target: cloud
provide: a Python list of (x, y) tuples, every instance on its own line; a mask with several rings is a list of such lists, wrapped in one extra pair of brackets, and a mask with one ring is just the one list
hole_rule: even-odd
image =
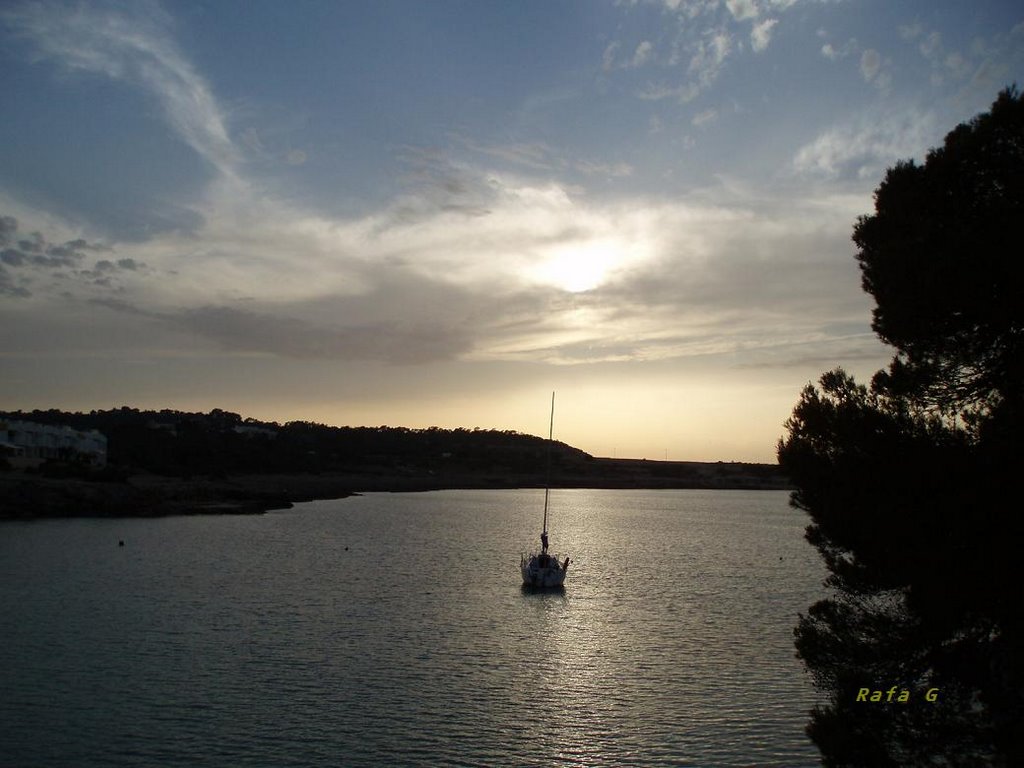
[(26, 259), (24, 253), (15, 249), (4, 249), (0, 254), (0, 261), (10, 266), (19, 267), (25, 263)]
[(941, 49), (941, 34), (937, 31), (932, 31), (919, 43), (919, 50), (926, 59), (934, 59)]
[(941, 48), (941, 34), (936, 30), (929, 31), (919, 22), (909, 25), (901, 26), (899, 30), (901, 37), (905, 40), (918, 43), (918, 50), (925, 59), (934, 60), (939, 53)]
[[(476, 327), (458, 290), (420, 278), (381, 285), (363, 296), (334, 295), (311, 300), (272, 302), (266, 300), (188, 307), (147, 307), (120, 297), (104, 296), (87, 299), (89, 305), (103, 308), (118, 316), (130, 317), (134, 325), (144, 324), (150, 341), (159, 339), (161, 348), (191, 339), (190, 346), (199, 340), (227, 355), (263, 355), (295, 360), (377, 361), (395, 364), (418, 364), (451, 359), (469, 352)], [(433, 297), (432, 301), (449, 303), (426, 316), (419, 310), (425, 293)]]
[(881, 55), (875, 49), (867, 49), (861, 54), (860, 65), (860, 70), (865, 81), (870, 82), (877, 76), (881, 68), (882, 62)]
[[(106, 246), (77, 238), (60, 243), (49, 242), (42, 233), (36, 231), (19, 236), (19, 222), (14, 216), (0, 216), (0, 263), (17, 270), (17, 278), (5, 272), (4, 288), (1, 292), (5, 295), (19, 297), (29, 296), (34, 285), (47, 276), (55, 274), (54, 270), (70, 270), (67, 274), (78, 276), (95, 277), (94, 272), (80, 268), (87, 254), (107, 250)], [(102, 261), (98, 264), (110, 264)]]
[(726, 0), (726, 5), (734, 20), (741, 21), (759, 18), (759, 9), (755, 0)]
[(914, 22), (913, 24), (901, 25), (899, 28), (899, 32), (902, 38), (909, 40), (914, 40), (920, 37), (924, 31), (923, 25), (919, 22)]
[[(633, 174), (634, 168), (628, 163), (570, 156), (567, 152), (560, 152), (544, 143), (519, 144), (485, 144), (460, 136), (453, 136), (459, 144), (477, 154), (506, 162), (524, 169), (542, 171), (546, 173), (576, 171), (585, 176), (603, 176), (611, 178), (623, 178)], [(469, 196), (470, 190), (474, 190), (475, 203), (467, 205), (467, 209), (486, 213), (486, 205), (493, 192), (493, 184), (482, 184), (479, 174), (472, 178), (465, 165), (453, 163), (448, 155), (442, 152), (426, 152), (408, 147), (403, 157), (418, 168), (416, 175), (420, 180), (431, 179), (431, 184), (442, 187), (447, 194)]]
[[(651, 360), (760, 353), (759, 360), (777, 359), (782, 350), (814, 341), (822, 351), (829, 349), (837, 331), (829, 322), (840, 322), (847, 336), (851, 329), (868, 334), (868, 303), (859, 289), (856, 268), (848, 247), (848, 232), (858, 207), (857, 201), (830, 200), (825, 204), (798, 202), (787, 210), (771, 205), (759, 208), (664, 206), (651, 216), (664, 235), (657, 245), (657, 258), (578, 298), (573, 311), (580, 316), (579, 325), (561, 338), (552, 333), (542, 354), (564, 363), (588, 360)], [(538, 350), (533, 347), (523, 350), (524, 359)]]
[[(475, 218), (411, 195), (382, 210), (353, 219), (325, 218), (228, 199), (211, 199), (206, 226), (194, 236), (165, 233), (125, 253), (118, 245), (90, 268), (73, 271), (79, 282), (64, 286), (40, 284), (36, 299), (50, 306), (53, 324), (77, 301), (133, 320), (146, 335), (145, 348), (218, 350), (227, 355), (417, 364), (446, 360), (543, 362), (567, 364), (702, 357), (762, 349), (760, 359), (770, 363), (789, 344), (817, 343), (827, 350), (837, 316), (866, 330), (869, 316), (848, 246), (849, 228), (859, 209), (846, 200), (786, 200), (740, 188), (709, 190), (702, 202), (629, 198), (600, 202), (553, 182), (540, 183), (464, 165), (461, 180), (468, 189), (487, 189), (488, 215)], [(3, 290), (9, 295), (23, 287), (7, 279)], [(60, 334), (50, 332), (50, 345), (60, 345)]]
[(752, 47), (755, 52), (763, 52), (768, 46), (771, 39), (772, 31), (778, 22), (778, 19), (766, 19), (755, 24), (751, 32), (751, 43)]
[(71, 9), (52, 3), (25, 3), (6, 9), (2, 18), (16, 34), (32, 43), (39, 56), (56, 62), (69, 70), (99, 75), (136, 86), (149, 93), (160, 104), (169, 123), (181, 139), (223, 174), (233, 175), (240, 158), (229, 137), (225, 119), (209, 86), (179, 50), (171, 35), (172, 21), (157, 3), (141, 1), (128, 6), (80, 4)]
[(31, 292), (19, 281), (12, 277), (7, 269), (0, 265), (0, 296), (4, 296), (16, 298), (26, 298), (31, 296)]
[(0, 247), (5, 247), (11, 242), (17, 231), (18, 226), (17, 221), (14, 217), (8, 216), (0, 216)]
[[(453, 136), (461, 145), (474, 152), (499, 159), (510, 163), (528, 168), (540, 170), (550, 170), (553, 164), (558, 165), (553, 148), (541, 142), (496, 144), (483, 143), (464, 136), (457, 135)], [(436, 151), (428, 154), (431, 162), (440, 157), (445, 158), (444, 163), (447, 167), (454, 167), (447, 161), (447, 155)], [(409, 148), (410, 154), (426, 157), (422, 150), (414, 148)]]
[(855, 38), (851, 38), (838, 47), (828, 43), (824, 44), (821, 49), (821, 54), (826, 58), (832, 61), (836, 61), (847, 57), (854, 53), (858, 50), (858, 44)]
[(577, 170), (586, 175), (598, 175), (613, 178), (621, 178), (631, 176), (634, 171), (633, 166), (627, 163), (622, 162), (618, 163), (609, 163), (583, 160), (573, 162), (573, 167)]
[(650, 41), (642, 41), (637, 47), (634, 53), (631, 63), (632, 68), (639, 67), (646, 63), (650, 58), (652, 54), (654, 46)]
[(873, 49), (866, 49), (862, 54), (860, 60), (860, 71), (865, 81), (874, 85), (881, 91), (885, 92), (888, 91), (891, 85), (891, 76), (888, 72), (884, 70), (884, 62), (880, 53)]
[(966, 80), (971, 74), (973, 70), (973, 66), (965, 57), (958, 53), (954, 52), (946, 56), (943, 62), (943, 66), (956, 80)]
[(632, 55), (620, 61), (616, 61), (618, 54), (622, 47), (621, 42), (613, 41), (607, 45), (602, 56), (602, 69), (606, 72), (610, 72), (616, 69), (635, 69), (643, 66), (650, 61), (654, 50), (654, 45), (651, 41), (643, 40), (635, 47)]
[(615, 59), (617, 51), (621, 48), (621, 43), (614, 41), (607, 45), (603, 53), (602, 60), (602, 69), (605, 71), (611, 71), (615, 66)]
[(393, 363), (416, 364), (442, 359), (451, 359), (468, 348), (466, 329), (427, 322), (406, 326), (395, 323), (366, 324), (336, 328), (319, 326), (308, 321), (285, 315), (255, 312), (228, 307), (200, 307), (162, 318), (168, 323), (216, 342), (225, 350), (237, 353), (263, 353), (294, 359), (377, 360)]
[[(30, 292), (68, 339), (81, 339), (84, 307), (142, 329), (144, 347), (185, 354), (197, 343), (228, 355), (414, 364), (442, 360), (584, 362), (666, 359), (735, 353), (814, 341), (827, 348), (834, 317), (868, 319), (847, 245), (852, 212), (844, 200), (831, 207), (793, 195), (785, 205), (772, 201), (781, 196), (716, 188), (689, 200), (620, 195), (596, 200), (573, 182), (587, 176), (627, 177), (634, 167), (620, 160), (576, 156), (541, 142), (490, 143), (452, 136), (458, 150), (404, 146), (399, 156), (406, 169), (403, 193), (361, 215), (333, 216), (307, 210), (240, 179), (237, 155), (213, 92), (176, 47), (162, 15), (153, 20), (82, 7), (66, 31), (57, 26), (54, 13), (20, 11), (19, 28), (44, 54), (70, 67), (111, 77), (145, 88), (157, 98), (179, 136), (221, 170), (193, 206), (204, 214), (192, 232), (164, 231), (137, 243), (109, 245), (101, 254), (87, 237), (63, 238), (19, 231), (13, 218), (0, 219), (4, 247), (0, 291), (12, 298)], [(713, 84), (730, 56), (743, 49), (728, 26), (717, 22), (681, 44), (684, 84), (649, 87), (642, 98), (690, 100)], [(807, 172), (846, 168), (834, 142), (824, 139), (801, 159)], [(634, 47), (606, 46), (604, 59), (611, 68), (649, 62), (656, 48), (644, 40)], [(265, 153), (257, 132), (246, 133), (240, 144)], [(693, 123), (707, 126), (718, 113), (705, 109)], [(746, 6), (733, 6), (748, 24)]]
[[(795, 4), (795, 0), (777, 0), (767, 3), (756, 0), (727, 0), (724, 4), (714, 0), (664, 2), (664, 11), (678, 16), (680, 23), (658, 45), (659, 50), (670, 51), (662, 63), (686, 77), (648, 84), (634, 91), (637, 97), (644, 100), (674, 99), (684, 103), (691, 101), (714, 85), (730, 58), (746, 49), (739, 36), (749, 35), (751, 51), (758, 54), (766, 50), (780, 21), (778, 17), (766, 18), (762, 15), (766, 9), (774, 13), (783, 13)], [(617, 64), (618, 53), (623, 44), (617, 40), (604, 48), (602, 63), (604, 71), (634, 68), (650, 60), (654, 44), (646, 40), (639, 43), (632, 58)]]
[(680, 86), (667, 85), (663, 83), (650, 83), (636, 93), (641, 100), (658, 101), (666, 99), (675, 99), (682, 103), (687, 103), (695, 99), (700, 93), (700, 87), (694, 83), (690, 83)]
[(922, 156), (926, 149), (937, 140), (936, 118), (930, 113), (907, 109), (901, 113), (875, 114), (864, 114), (847, 123), (827, 130), (797, 152), (792, 164), (798, 174), (833, 179), (879, 179), (885, 168), (902, 159)]
[(714, 82), (733, 48), (733, 41), (731, 36), (725, 29), (709, 30), (698, 44), (689, 63), (688, 70), (704, 88), (708, 87)]
[(717, 110), (713, 108), (709, 108), (696, 115), (690, 122), (696, 127), (702, 127), (713, 122), (718, 119), (718, 114)]
[(976, 104), (979, 109), (987, 104), (977, 99), (991, 99), (992, 94), (1014, 80), (1024, 63), (1024, 21), (1006, 31), (997, 33), (990, 38), (975, 38), (969, 47), (963, 50), (949, 50), (944, 43), (941, 33), (918, 24), (900, 28), (901, 36), (907, 41), (915, 44), (917, 52), (932, 66), (931, 79), (933, 86), (941, 86), (950, 81), (964, 89), (959, 95), (960, 101)]
[[(641, 100), (654, 101), (672, 99), (684, 104), (692, 101), (715, 85), (730, 60), (749, 51), (757, 55), (767, 50), (784, 13), (797, 4), (798, 0), (707, 0), (660, 0), (663, 12), (676, 16), (676, 24), (663, 34), (657, 45), (659, 52), (666, 51), (659, 62), (677, 74), (632, 90)], [(601, 67), (607, 72), (634, 68), (650, 60), (654, 44), (646, 40), (639, 44), (632, 59), (617, 62), (623, 42), (615, 41), (604, 48)], [(835, 50), (830, 46), (826, 46), (827, 56)], [(749, 48), (742, 41), (749, 36)]]

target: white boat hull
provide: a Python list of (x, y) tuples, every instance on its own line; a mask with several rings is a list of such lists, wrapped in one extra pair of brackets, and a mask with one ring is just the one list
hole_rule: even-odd
[(556, 556), (538, 555), (523, 556), (521, 560), (521, 569), (524, 586), (539, 588), (549, 588), (563, 586), (565, 579), (569, 562), (567, 557), (564, 564), (560, 563)]

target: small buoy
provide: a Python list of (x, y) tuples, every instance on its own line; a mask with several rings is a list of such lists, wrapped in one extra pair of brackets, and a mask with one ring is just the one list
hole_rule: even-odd
[(345, 548), (345, 551), (348, 551), (349, 549), (349, 548), (347, 545)]

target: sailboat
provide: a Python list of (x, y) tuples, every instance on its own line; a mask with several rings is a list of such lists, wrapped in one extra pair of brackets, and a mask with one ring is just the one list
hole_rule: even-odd
[(551, 402), (551, 411), (547, 449), (547, 461), (543, 524), (541, 538), (542, 547), (540, 553), (522, 554), (521, 559), (521, 570), (524, 587), (544, 588), (563, 587), (570, 561), (567, 556), (562, 564), (557, 555), (548, 554), (548, 520), (550, 481), (550, 454), (553, 435), (554, 397), (553, 391)]

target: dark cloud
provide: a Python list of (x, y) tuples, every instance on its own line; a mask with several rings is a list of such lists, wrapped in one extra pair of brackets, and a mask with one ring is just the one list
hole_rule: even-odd
[(0, 261), (11, 266), (20, 267), (27, 261), (25, 255), (20, 251), (8, 248), (0, 252)]
[(82, 252), (108, 250), (107, 246), (88, 242), (81, 238), (68, 241), (61, 244), (51, 243), (39, 232), (33, 232), (17, 240), (18, 222), (14, 217), (2, 216), (0, 220), (0, 246), (9, 246), (13, 243), (15, 247), (5, 247), (0, 254), (0, 260), (9, 266), (22, 267), (26, 266), (44, 268), (77, 267), (86, 255)]
[(395, 223), (407, 224), (440, 212), (471, 217), (481, 217), (489, 215), (496, 200), (496, 190), (479, 173), (454, 163), (443, 151), (406, 146), (396, 158), (407, 166), (407, 170), (401, 179), (410, 194), (403, 203), (395, 207), (391, 214)]
[(34, 232), (26, 239), (18, 240), (18, 247), (23, 251), (29, 253), (41, 253), (45, 245), (45, 241), (40, 233)]
[[(137, 272), (146, 268), (145, 264), (128, 257), (113, 261), (105, 258), (95, 262), (92, 269), (82, 269), (83, 262), (89, 254), (111, 251), (109, 246), (78, 238), (59, 243), (52, 243), (39, 231), (18, 238), (18, 220), (10, 216), (0, 216), (0, 246), (6, 246), (0, 252), (0, 264), (18, 269), (18, 280), (14, 280), (10, 275), (6, 276), (0, 294), (11, 296), (30, 296), (28, 287), (48, 273), (50, 278), (66, 279), (70, 276), (102, 288), (115, 289), (119, 287), (112, 277), (122, 270)], [(70, 270), (65, 272), (53, 270)]]
[[(224, 306), (210, 306), (167, 312), (146, 310), (130, 302), (109, 297), (91, 299), (87, 303), (138, 318), (147, 318), (170, 330), (187, 332), (211, 341), (230, 353), (264, 353), (278, 357), (305, 360), (372, 360), (398, 364), (414, 364), (454, 358), (471, 348), (472, 337), (468, 328), (437, 322), (388, 322), (327, 325), (293, 316), (285, 312), (255, 311)], [(291, 310), (299, 312), (310, 308), (296, 305)]]
[(86, 303), (107, 308), (116, 312), (148, 317), (160, 317), (157, 314), (143, 310), (131, 303), (120, 299), (108, 297), (88, 299)]
[(17, 220), (9, 216), (0, 216), (0, 247), (5, 247), (10, 243), (17, 228)]
[(109, 287), (115, 287), (114, 279), (120, 271), (138, 272), (145, 269), (147, 265), (129, 258), (114, 261), (103, 259), (96, 262), (91, 270), (82, 270), (76, 273), (80, 276), (91, 280), (94, 284)]
[(62, 246), (55, 246), (48, 250), (45, 255), (33, 255), (30, 260), (34, 266), (45, 268), (76, 267), (83, 257), (81, 254), (66, 249)]
[(16, 284), (6, 269), (0, 266), (0, 296), (6, 296), (18, 298), (23, 298), (32, 295), (24, 286)]
[(386, 323), (335, 328), (325, 327), (297, 318), (225, 307), (210, 306), (185, 311), (167, 318), (174, 325), (215, 341), (229, 351), (270, 353), (278, 356), (301, 359), (378, 360), (394, 363), (420, 363), (451, 358), (468, 349), (468, 336), (457, 329), (429, 323), (410, 325)]

